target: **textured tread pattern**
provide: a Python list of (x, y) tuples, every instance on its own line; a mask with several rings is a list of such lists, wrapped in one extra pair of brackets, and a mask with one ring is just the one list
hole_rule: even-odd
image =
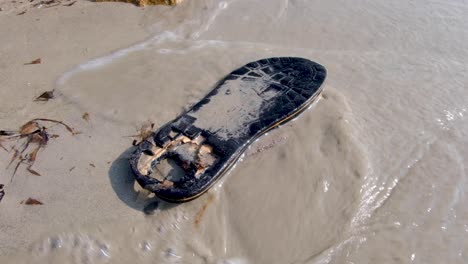
[[(249, 63), (242, 67), (235, 70), (220, 81), (210, 93), (188, 111), (154, 132), (151, 137), (138, 145), (130, 161), (137, 180), (143, 187), (156, 193), (160, 198), (175, 202), (181, 202), (193, 199), (203, 193), (232, 166), (250, 143), (270, 129), (293, 118), (309, 106), (321, 91), (321, 86), (326, 77), (326, 71), (324, 67), (307, 59), (287, 57), (264, 59)], [(201, 167), (199, 160), (187, 160), (177, 151), (172, 142), (183, 137), (186, 143), (190, 140), (199, 141), (203, 139), (202, 145), (209, 146), (212, 155), (217, 157), (215, 162), (202, 169), (203, 173), (197, 175), (196, 169)], [(172, 158), (186, 168), (186, 175), (169, 185), (162, 183), (167, 180), (158, 180), (148, 175), (162, 158)], [(140, 167), (143, 154), (154, 148), (159, 149), (172, 149), (162, 157), (152, 160), (145, 176)]]

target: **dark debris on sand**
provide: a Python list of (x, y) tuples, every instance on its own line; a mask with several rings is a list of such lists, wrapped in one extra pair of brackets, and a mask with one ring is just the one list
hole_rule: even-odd
[(3, 198), (5, 194), (5, 192), (3, 188), (4, 188), (4, 184), (0, 184), (0, 203)]
[(44, 92), (35, 99), (34, 101), (47, 101), (51, 99), (54, 99), (55, 95), (54, 94), (54, 90), (50, 90), (52, 91), (48, 91)]

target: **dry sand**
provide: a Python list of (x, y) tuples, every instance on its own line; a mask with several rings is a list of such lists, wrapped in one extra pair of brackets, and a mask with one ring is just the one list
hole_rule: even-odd
[[(0, 25), (0, 129), (16, 129), (31, 118), (42, 117), (62, 120), (81, 133), (73, 136), (60, 126), (51, 127), (49, 132), (60, 135), (40, 151), (33, 168), (43, 176), (32, 175), (22, 165), (10, 183), (13, 168), (1, 169), (0, 182), (5, 184), (5, 196), (0, 203), (0, 263), (353, 263), (467, 263), (468, 245), (465, 237), (468, 232), (467, 185), (464, 159), (467, 155), (467, 51), (464, 47), (467, 39), (468, 5), (461, 1), (446, 3), (434, 1), (346, 1), (272, 0), (268, 2), (248, 0), (216, 1), (187, 1), (176, 7), (137, 7), (127, 4), (78, 1), (71, 6), (31, 7), (32, 3), (0, 0)], [(314, 60), (326, 66), (328, 73), (323, 98), (296, 120), (260, 139), (222, 182), (196, 201), (176, 206), (160, 202), (157, 210), (148, 215), (142, 213), (154, 207), (156, 200), (135, 186), (126, 158), (138, 127), (149, 121), (157, 127), (172, 119), (208, 92), (217, 81), (232, 70), (250, 61), (270, 56), (299, 56)], [(54, 88), (58, 97), (47, 102), (33, 102), (35, 97)], [(0, 168), (6, 168), (12, 155), (0, 149)], [(38, 199), (43, 205), (25, 205), (20, 202), (30, 197)], [(41, 64), (23, 65), (37, 58), (42, 58)]]
[[(63, 72), (79, 63), (108, 52), (130, 45), (147, 37), (147, 33), (141, 25), (145, 19), (145, 12), (131, 5), (121, 4), (97, 4), (85, 1), (81, 1), (69, 7), (61, 6), (44, 9), (32, 8), (17, 8), (8, 1), (1, 1), (0, 6), (4, 9), (0, 13), (0, 30), (2, 37), (0, 68), (0, 80), (2, 104), (0, 114), (0, 128), (5, 129), (16, 129), (25, 122), (36, 117), (45, 117), (63, 120), (82, 131), (92, 128), (95, 121), (93, 116), (90, 124), (80, 118), (85, 113), (74, 110), (65, 110), (69, 107), (55, 100), (44, 103), (32, 101), (43, 92), (54, 89), (54, 82)], [(81, 136), (72, 138), (64, 131), (58, 131), (64, 137), (53, 141), (43, 153), (39, 153), (37, 169), (43, 176), (37, 178), (20, 169), (14, 182), (10, 183), (12, 170), (2, 170), (0, 181), (6, 184), (6, 195), (0, 205), (2, 209), (0, 229), (2, 236), (0, 248), (1, 256), (28, 249), (28, 245), (46, 231), (52, 230), (73, 224), (79, 216), (65, 211), (75, 211), (73, 204), (85, 204), (74, 199), (66, 201), (63, 197), (76, 191), (84, 191), (83, 180), (74, 182), (60, 176), (66, 175), (77, 179), (82, 176), (74, 177), (73, 173), (90, 175), (96, 173), (83, 166), (80, 171), (74, 157), (78, 152), (70, 152), (71, 148), (86, 152), (84, 144), (92, 144), (93, 139), (88, 137), (94, 133), (85, 133)], [(30, 197), (34, 197), (43, 201), (45, 205), (40, 208), (26, 208), (18, 203)], [(11, 153), (1, 152), (1, 167), (5, 168), (11, 157)], [(89, 203), (82, 208), (86, 211), (94, 203), (88, 200), (87, 195), (79, 195)], [(40, 57), (43, 63), (35, 65), (23, 65)], [(93, 163), (107, 165), (108, 158), (99, 162), (89, 159), (88, 163)], [(128, 139), (122, 137), (122, 146), (126, 146)], [(63, 210), (63, 206), (57, 207), (57, 203), (65, 205), (69, 209)], [(108, 175), (103, 167), (100, 175)], [(77, 167), (76, 171), (68, 172), (71, 167)], [(88, 222), (90, 218), (84, 217), (82, 223)], [(24, 10), (28, 11), (23, 15), (16, 15)], [(108, 185), (108, 177), (101, 177)], [(82, 211), (78, 214), (89, 214)]]

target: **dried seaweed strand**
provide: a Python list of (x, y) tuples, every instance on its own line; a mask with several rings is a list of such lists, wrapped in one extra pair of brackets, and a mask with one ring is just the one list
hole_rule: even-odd
[(12, 157), (9, 163), (6, 168), (8, 169), (9, 167), (18, 156), (19, 152), (17, 149), (14, 149), (14, 152)]
[(59, 124), (63, 126), (73, 135), (75, 135), (80, 132), (75, 132), (72, 128), (63, 122), (61, 121), (51, 119), (43, 118), (37, 118), (30, 121), (42, 121), (51, 122)]
[[(11, 148), (14, 152), (7, 168), (17, 160), (11, 179), (12, 182), (17, 171), (22, 163), (27, 163), (27, 171), (36, 176), (41, 176), (41, 174), (34, 170), (32, 167), (36, 161), (39, 150), (47, 145), (50, 135), (46, 132), (47, 128), (43, 126), (41, 127), (37, 121), (50, 122), (54, 123), (51, 127), (58, 125), (65, 127), (72, 135), (79, 134), (73, 128), (61, 121), (45, 118), (37, 118), (31, 120), (20, 127), (19, 131), (10, 131), (0, 130), (0, 140), (17, 140), (17, 145), (19, 140), (25, 138), (25, 139), (18, 148), (16, 146)], [(34, 143), (34, 148), (29, 153), (25, 154), (31, 147)], [(0, 145), (5, 151), (10, 152), (2, 145)], [(53, 139), (59, 135), (52, 135)]]
[(21, 157), (20, 160), (21, 161), (18, 161), (17, 165), (16, 165), (10, 181), (11, 184), (12, 182), (14, 177), (19, 167), (23, 162), (25, 159)]
[(7, 153), (8, 151), (1, 143), (0, 141), (0, 148), (4, 149)]
[(27, 167), (27, 171), (34, 175), (39, 176), (41, 176), (41, 174), (40, 174), (36, 171), (31, 168), (32, 166), (32, 164)]

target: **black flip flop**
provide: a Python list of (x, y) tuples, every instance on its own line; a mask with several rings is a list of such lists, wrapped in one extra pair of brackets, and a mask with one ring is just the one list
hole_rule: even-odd
[[(220, 81), (210, 93), (188, 111), (162, 127), (138, 145), (130, 160), (131, 167), (135, 174), (137, 182), (144, 188), (155, 193), (161, 199), (172, 202), (185, 202), (196, 198), (205, 192), (230, 168), (253, 141), (268, 131), (294, 118), (310, 106), (321, 92), (321, 86), (326, 76), (325, 67), (304, 58), (280, 57), (259, 60), (248, 64), (234, 71)], [(179, 178), (156, 176), (155, 167), (164, 159), (171, 159), (185, 172)]]

